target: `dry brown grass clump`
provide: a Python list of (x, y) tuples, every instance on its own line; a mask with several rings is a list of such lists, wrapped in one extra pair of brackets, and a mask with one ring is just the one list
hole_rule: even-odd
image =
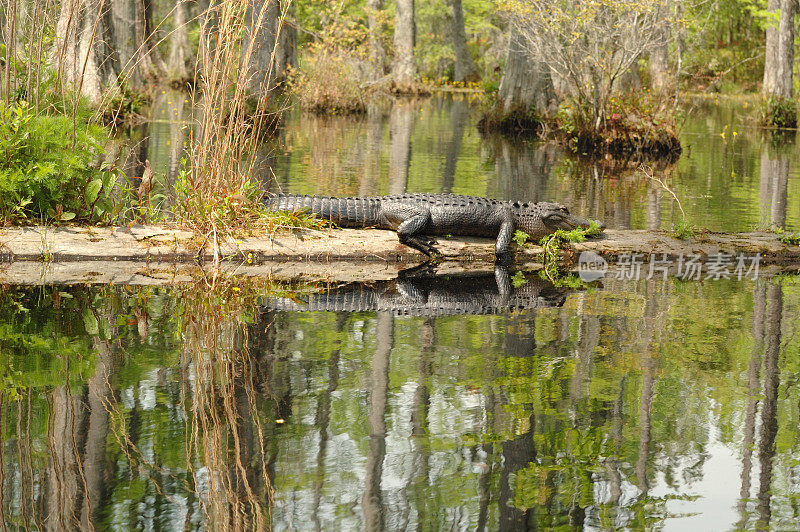
[(369, 30), (357, 21), (349, 19), (340, 13), (332, 11), (329, 15), (331, 20), (316, 41), (307, 46), (300, 67), (290, 72), (288, 86), (302, 108), (309, 111), (322, 114), (346, 114), (366, 112), (366, 101), (377, 91), (388, 85), (388, 79), (381, 78), (382, 73), (376, 73), (369, 59)]
[(251, 17), (247, 14), (248, 6), (254, 0), (215, 0), (209, 8), (216, 16), (203, 18), (198, 60), (201, 77), (196, 103), (199, 110), (198, 119), (190, 146), (190, 154), (176, 184), (176, 198), (175, 217), (178, 223), (208, 237), (212, 241), (237, 234), (257, 232), (272, 232), (283, 226), (304, 226), (321, 227), (321, 222), (305, 215), (268, 212), (261, 202), (263, 191), (256, 175), (259, 148), (266, 130), (274, 124), (273, 100), (275, 95), (273, 72), (254, 72), (252, 67), (257, 39), (242, 40), (242, 34), (255, 34), (253, 29), (265, 15), (270, 2), (253, 3)]

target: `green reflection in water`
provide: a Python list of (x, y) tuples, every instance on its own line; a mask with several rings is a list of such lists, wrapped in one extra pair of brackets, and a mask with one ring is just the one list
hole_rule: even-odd
[[(294, 110), (286, 114), (283, 127), (276, 138), (264, 144), (256, 155), (255, 172), (266, 190), (327, 195), (376, 195), (403, 192), (450, 192), (528, 201), (560, 201), (582, 216), (604, 220), (610, 228), (671, 229), (681, 214), (670, 193), (638, 171), (637, 161), (589, 160), (574, 157), (557, 144), (481, 135), (475, 126), (478, 116), (475, 99), (462, 95), (440, 96), (416, 100), (399, 100), (386, 109), (372, 110), (367, 117), (318, 117)], [(753, 101), (745, 99), (708, 99), (682, 101), (688, 113), (680, 134), (684, 152), (677, 161), (651, 163), (655, 175), (674, 190), (693, 225), (717, 231), (747, 231), (779, 226), (800, 230), (800, 182), (796, 163), (797, 145), (792, 135), (779, 139), (756, 127), (758, 114)], [(153, 102), (152, 121), (133, 129), (121, 140), (125, 174), (133, 177), (142, 175), (145, 158), (150, 160), (157, 175), (155, 193), (164, 195), (166, 208), (172, 199), (171, 184), (176, 177), (194, 119), (187, 96), (177, 91), (165, 91)]]
[(7, 524), (46, 527), (136, 527), (348, 529), (358, 528), (497, 529), (583, 525), (604, 528), (791, 528), (798, 518), (798, 379), (800, 375), (797, 330), (800, 289), (795, 278), (755, 281), (607, 283), (601, 290), (571, 293), (563, 306), (496, 315), (405, 317), (383, 312), (278, 312), (262, 307), (264, 294), (287, 296), (319, 288), (223, 281), (213, 287), (166, 290), (113, 287), (5, 288), (0, 293), (0, 362), (2, 366), (2, 507)]
[[(563, 202), (583, 216), (602, 219), (612, 228), (670, 229), (681, 215), (670, 194), (638, 172), (639, 162), (577, 159), (555, 144), (480, 135), (475, 125), (478, 115), (474, 102), (462, 96), (439, 96), (414, 102), (399, 102), (390, 108), (361, 119), (311, 116), (297, 112), (289, 115), (269, 165), (276, 175), (277, 187), (283, 191), (327, 195), (375, 195), (402, 192), (450, 192), (510, 199)], [(800, 181), (794, 160), (797, 149), (793, 137), (775, 139), (756, 127), (757, 112), (752, 101), (731, 99), (681, 102), (689, 112), (680, 135), (685, 150), (677, 162), (652, 162), (656, 175), (676, 192), (691, 222), (712, 230), (747, 231), (775, 226), (800, 227), (800, 202), (791, 200), (800, 196)]]

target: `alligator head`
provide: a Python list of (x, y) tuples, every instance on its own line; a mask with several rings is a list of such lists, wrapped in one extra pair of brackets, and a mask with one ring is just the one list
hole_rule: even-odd
[[(571, 214), (565, 206), (557, 203), (542, 202), (534, 203), (528, 203), (512, 202), (511, 206), (515, 219), (517, 229), (523, 231), (535, 240), (552, 233), (559, 229), (570, 230), (580, 227), (587, 229), (592, 221)], [(600, 223), (601, 230), (606, 226)]]

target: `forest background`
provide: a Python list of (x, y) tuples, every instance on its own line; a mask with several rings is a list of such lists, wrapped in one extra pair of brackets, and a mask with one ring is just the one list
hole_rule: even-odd
[[(578, 151), (623, 156), (638, 153), (664, 158), (681, 152), (677, 132), (684, 109), (681, 96), (690, 93), (758, 94), (762, 124), (770, 128), (794, 127), (796, 120), (794, 57), (797, 0), (591, 0), (583, 2), (536, 0), (6, 0), (0, 6), (0, 91), (3, 121), (0, 125), (0, 214), (5, 223), (24, 223), (30, 219), (108, 221), (148, 199), (149, 182), (115, 174), (115, 155), (108, 127), (138, 119), (161, 86), (168, 85), (186, 90), (198, 112), (188, 148), (186, 169), (176, 184), (176, 218), (206, 231), (222, 218), (251, 224), (263, 213), (247, 211), (260, 192), (248, 177), (259, 142), (279, 125), (281, 112), (294, 106), (322, 114), (381, 112), (381, 101), (445, 90), (479, 94), (483, 130), (557, 136)], [(120, 195), (120, 178), (129, 180)]]

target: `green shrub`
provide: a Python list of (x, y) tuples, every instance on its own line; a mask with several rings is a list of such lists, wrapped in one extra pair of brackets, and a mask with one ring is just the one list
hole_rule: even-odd
[(591, 116), (591, 112), (572, 99), (562, 103), (556, 116), (557, 130), (568, 139), (572, 147), (579, 153), (594, 155), (609, 153), (613, 156), (624, 157), (634, 154), (646, 154), (651, 156), (674, 157), (682, 151), (676, 128), (677, 112), (673, 107), (646, 91), (632, 91), (628, 93), (615, 95), (608, 100), (599, 124), (588, 122), (587, 117)]
[(288, 87), (304, 109), (321, 114), (345, 114), (366, 112), (365, 98), (369, 92), (377, 88), (370, 80), (371, 70), (369, 62), (368, 31), (357, 19), (326, 7), (330, 22), (323, 27), (319, 40), (309, 44), (304, 51), (299, 68), (290, 70), (287, 77)]
[(794, 128), (797, 124), (797, 108), (794, 99), (785, 99), (772, 96), (761, 103), (761, 121), (765, 126), (779, 128)]
[(108, 137), (107, 131), (100, 127), (72, 121), (66, 117), (35, 114), (31, 106), (23, 102), (11, 105), (0, 102), (0, 225), (35, 222), (46, 223), (73, 220), (90, 222), (108, 221), (115, 211), (111, 195), (118, 173), (102, 168), (103, 152), (102, 145)]

